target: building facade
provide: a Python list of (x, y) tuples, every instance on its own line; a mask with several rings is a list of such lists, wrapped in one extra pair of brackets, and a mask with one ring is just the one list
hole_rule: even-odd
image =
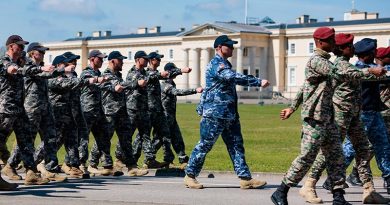
[[(88, 52), (96, 48), (107, 54), (114, 50), (118, 50), (129, 59), (124, 60), (123, 72), (126, 76), (128, 70), (134, 65), (134, 55), (136, 51), (141, 50), (148, 52), (156, 51), (166, 56), (162, 59), (160, 70), (167, 62), (173, 62), (179, 67), (190, 67), (194, 70), (189, 74), (184, 74), (176, 79), (178, 88), (193, 88), (205, 85), (205, 66), (215, 54), (213, 46), (214, 39), (220, 35), (225, 34), (238, 42), (235, 47), (233, 56), (230, 60), (237, 72), (249, 74), (270, 80), (272, 86), (264, 90), (254, 88), (238, 87), (239, 95), (256, 98), (260, 95), (270, 97), (272, 92), (280, 93), (289, 98), (293, 97), (304, 79), (304, 70), (307, 60), (312, 54), (315, 46), (312, 34), (317, 27), (326, 26), (335, 28), (336, 32), (353, 33), (355, 37), (355, 42), (363, 38), (377, 38), (379, 47), (386, 47), (390, 45), (390, 18), (378, 18), (378, 14), (368, 14), (364, 12), (353, 11), (345, 14), (345, 21), (333, 21), (332, 17), (323, 22), (319, 22), (315, 19), (310, 19), (308, 15), (304, 15), (298, 18), (296, 24), (249, 25), (232, 22), (222, 22), (208, 23), (194, 27), (187, 31), (181, 30), (170, 32), (162, 32), (160, 27), (149, 28), (140, 28), (136, 34), (120, 35), (111, 35), (111, 32), (94, 32), (92, 36), (84, 37), (79, 32), (77, 37), (60, 42), (43, 43), (51, 49), (47, 52), (45, 63), (51, 63), (55, 56), (70, 51), (82, 57), (76, 69), (79, 73), (88, 63)], [(108, 65), (104, 62), (102, 70)]]

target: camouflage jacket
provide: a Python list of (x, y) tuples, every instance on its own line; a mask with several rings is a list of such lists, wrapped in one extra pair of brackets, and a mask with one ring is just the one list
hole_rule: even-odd
[[(81, 89), (81, 105), (83, 112), (100, 113), (102, 108), (101, 99), (101, 92), (100, 85), (98, 84), (91, 84), (87, 86), (83, 86)], [(101, 76), (101, 72), (99, 70), (95, 71), (94, 69), (90, 67), (86, 67), (82, 72), (80, 76), (80, 78), (84, 80), (88, 78), (95, 77), (99, 77)]]
[[(85, 120), (81, 117), (79, 116), (83, 116), (81, 106), (81, 88), (84, 86), (89, 85), (89, 82), (85, 82), (86, 81), (88, 81), (88, 79), (81, 80), (77, 78), (77, 73), (75, 72), (72, 73), (72, 78), (76, 81), (83, 81), (86, 83), (84, 85), (77, 88), (71, 90), (71, 101), (72, 115), (77, 123), (78, 122), (81, 120)], [(82, 118), (83, 119), (78, 119), (78, 118)]]
[[(27, 113), (34, 113), (43, 111), (48, 109), (48, 106), (50, 106), (48, 94), (48, 80), (46, 79), (57, 77), (63, 72), (56, 69), (53, 73), (43, 72), (38, 73), (40, 74), (27, 76), (24, 79), (24, 107)], [(41, 70), (41, 66), (43, 66), (43, 62), (41, 65), (37, 65), (31, 58), (27, 58), (27, 61), (25, 65), (28, 69)]]
[(103, 72), (103, 76), (108, 77), (108, 81), (102, 84), (101, 88), (102, 94), (102, 100), (103, 110), (105, 115), (113, 115), (117, 113), (117, 112), (121, 110), (125, 111), (126, 109), (126, 100), (125, 91), (119, 93), (115, 91), (115, 86), (119, 84), (123, 86), (125, 90), (134, 90), (137, 85), (137, 81), (124, 82), (121, 72), (115, 72), (108, 68)]
[(244, 75), (236, 72), (232, 70), (232, 66), (230, 62), (224, 59), (217, 54), (209, 63), (206, 68), (206, 86), (201, 96), (200, 102), (197, 108), (197, 113), (204, 117), (233, 120), (239, 118), (237, 107), (237, 100), (236, 85), (249, 86), (261, 86), (261, 79), (255, 77), (251, 75)]
[[(382, 85), (380, 88), (380, 93), (381, 101), (382, 101), (384, 106), (382, 114), (386, 116), (390, 116), (390, 84), (386, 84), (388, 85)], [(384, 67), (386, 67), (389, 73), (390, 67), (390, 65), (388, 65)]]
[(164, 81), (161, 83), (161, 89), (162, 91), (161, 96), (162, 104), (164, 109), (164, 113), (167, 115), (171, 115), (175, 116), (176, 114), (176, 109), (177, 97), (175, 96), (182, 96), (196, 94), (196, 89), (177, 89), (176, 86), (175, 81), (174, 83), (173, 79), (169, 79)]
[[(149, 81), (147, 85), (148, 101), (148, 108), (150, 111), (161, 112), (163, 111), (163, 108), (161, 98), (161, 86), (159, 80), (163, 80), (166, 78), (162, 78), (160, 73), (158, 70), (154, 71), (152, 69), (148, 68), (146, 72), (148, 76), (158, 75), (158, 79), (153, 79)], [(178, 75), (182, 74), (180, 69), (174, 69), (176, 70), (172, 70), (169, 74), (169, 77), (172, 78)]]
[[(34, 67), (30, 67), (26, 66), (21, 68), (17, 63), (13, 62), (11, 58), (7, 54), (0, 58), (0, 113), (4, 114), (13, 115), (17, 115), (23, 112), (24, 108), (23, 106), (24, 92), (24, 81), (23, 76), (30, 76), (37, 75), (42, 72), (40, 68)], [(7, 73), (7, 68), (10, 66), (18, 66), (17, 74), (11, 75)]]
[(85, 85), (89, 85), (89, 83), (88, 79), (84, 79), (68, 77), (64, 75), (63, 75), (56, 78), (49, 79), (48, 81), (49, 95), (49, 99), (51, 104), (54, 109), (66, 109), (69, 114), (73, 114), (72, 111), (72, 92), (76, 90)]
[[(347, 76), (341, 80), (334, 80), (332, 86), (334, 90), (333, 99), (332, 97), (333, 106), (338, 107), (337, 111), (348, 112), (354, 111), (357, 114), (360, 110), (360, 79), (365, 78), (376, 78), (368, 72), (368, 69), (361, 70), (349, 63), (349, 59), (344, 57), (337, 57), (335, 60), (334, 65), (336, 68), (336, 74), (341, 75)], [(301, 87), (298, 92), (291, 104), (290, 107), (295, 111), (303, 101), (303, 87)]]
[(147, 87), (139, 87), (137, 82), (142, 79), (146, 80), (148, 83), (157, 80), (158, 82), (159, 77), (157, 73), (156, 72), (148, 74), (145, 69), (137, 69), (134, 65), (129, 71), (126, 78), (126, 82), (129, 84), (136, 85), (133, 89), (125, 89), (126, 99), (126, 107), (128, 110), (143, 111), (147, 111), (148, 109), (148, 96)]
[(301, 116), (302, 120), (309, 118), (316, 120), (316, 121), (328, 123), (333, 121), (334, 115), (333, 104), (332, 100), (334, 92), (335, 82), (342, 82), (360, 78), (366, 74), (355, 70), (352, 71), (348, 69), (337, 69), (333, 63), (329, 61), (330, 54), (320, 49), (315, 49), (314, 53), (309, 60), (305, 69), (305, 79), (302, 92), (303, 92), (303, 101)]

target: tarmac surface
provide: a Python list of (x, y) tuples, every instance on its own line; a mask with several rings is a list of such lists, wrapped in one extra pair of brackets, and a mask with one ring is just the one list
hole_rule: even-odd
[[(183, 181), (183, 172), (176, 170), (151, 170), (147, 176), (141, 177), (133, 177), (125, 176), (115, 177), (111, 176), (107, 177), (99, 176), (84, 180), (82, 179), (70, 179), (65, 183), (60, 183), (52, 182), (47, 185), (35, 186), (23, 186), (23, 180), (17, 181), (11, 181), (19, 184), (19, 191), (0, 192), (0, 204), (15, 205), (42, 205), (46, 204), (55, 205), (101, 205), (106, 204), (113, 205), (136, 204), (155, 204), (159, 205), (172, 204), (226, 204), (249, 205), (255, 204), (268, 205), (272, 205), (270, 197), (280, 183), (283, 174), (257, 173), (253, 173), (253, 177), (267, 181), (267, 185), (264, 189), (246, 190), (239, 189), (239, 179), (231, 172), (223, 172), (203, 171), (197, 180), (206, 187), (201, 190), (197, 190), (185, 188)], [(353, 204), (361, 204), (362, 187), (351, 187), (346, 190), (346, 199)], [(298, 205), (307, 204), (298, 194), (299, 188), (291, 188), (288, 197), (289, 205)], [(317, 193), (324, 200), (324, 204), (332, 204), (332, 195), (321, 187), (325, 177), (318, 183), (317, 189)], [(376, 177), (375, 182), (377, 191), (389, 198), (384, 188), (382, 179)]]

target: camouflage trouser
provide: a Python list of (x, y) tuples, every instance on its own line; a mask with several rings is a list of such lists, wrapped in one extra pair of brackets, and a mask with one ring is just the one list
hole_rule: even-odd
[(191, 154), (186, 170), (186, 174), (198, 176), (202, 168), (207, 154), (212, 148), (219, 136), (222, 135), (222, 138), (227, 147), (228, 152), (233, 164), (236, 174), (240, 177), (251, 178), (251, 174), (248, 166), (245, 159), (245, 152), (239, 119), (231, 120), (208, 118), (203, 117), (200, 122), (200, 141), (196, 145), (194, 149)]
[(154, 147), (152, 144), (152, 141), (150, 136), (151, 132), (151, 126), (150, 117), (147, 111), (141, 111), (137, 110), (137, 111), (129, 109), (128, 108), (127, 113), (128, 113), (131, 125), (130, 135), (132, 136), (137, 128), (140, 136), (141, 137), (135, 139), (133, 143), (133, 155), (136, 162), (137, 162), (141, 155), (141, 148), (144, 152), (145, 158), (145, 162), (148, 160), (154, 160), (156, 157)]
[(341, 144), (341, 140), (336, 126), (334, 123), (324, 124), (311, 119), (304, 119), (302, 127), (301, 153), (293, 162), (283, 179), (283, 183), (289, 186), (296, 186), (301, 181), (312, 165), (320, 149), (321, 149), (325, 157), (327, 170), (334, 189), (343, 188), (345, 181), (345, 176), (344, 159)]
[[(360, 178), (364, 183), (372, 181), (372, 175), (370, 171), (369, 164), (370, 157), (369, 142), (367, 137), (364, 132), (363, 125), (360, 119), (360, 113), (355, 114), (351, 112), (342, 112), (335, 107), (335, 122), (339, 130), (341, 137), (342, 142), (347, 134), (352, 141), (354, 147), (357, 152), (356, 158), (357, 168)], [(313, 163), (311, 172), (309, 173), (309, 177), (319, 180), (322, 173), (326, 167), (325, 157), (321, 149), (314, 163)]]
[(386, 113), (387, 114), (382, 114), (383, 119), (387, 129), (387, 132), (389, 140), (390, 142), (390, 115)]
[[(179, 163), (187, 163), (189, 158), (188, 157), (185, 153), (185, 146), (181, 132), (177, 122), (176, 119), (175, 115), (165, 114), (168, 123), (167, 123), (169, 128), (170, 134), (171, 143), (166, 143), (164, 142), (162, 146), (164, 151), (164, 153), (172, 153), (173, 157), (173, 153), (171, 149), (171, 144), (177, 155), (178, 155)], [(172, 162), (173, 160), (175, 158), (172, 158)], [(156, 149), (160, 149), (158, 148), (156, 147)]]
[[(163, 112), (152, 112), (154, 111), (150, 112), (151, 125), (153, 129), (153, 137), (152, 144), (154, 147), (155, 154), (156, 154), (163, 144), (168, 144), (170, 148), (171, 141), (170, 136), (170, 132), (168, 124), (166, 117)], [(163, 151), (164, 161), (167, 162), (173, 162), (174, 158), (174, 153), (170, 150), (164, 149)], [(138, 136), (137, 134), (137, 138), (139, 138)]]
[[(130, 166), (136, 164), (136, 161), (134, 160), (132, 146), (132, 135), (130, 135), (129, 130), (131, 130), (130, 121), (128, 116), (125, 110), (120, 110), (114, 115), (106, 115), (106, 119), (108, 127), (108, 132), (111, 137), (111, 139), (115, 131), (118, 137), (118, 142), (115, 154), (117, 159), (121, 160), (126, 166)], [(95, 142), (91, 151), (91, 159), (99, 159), (101, 155), (97, 147)]]
[[(88, 134), (90, 131), (93, 134), (97, 148), (101, 153), (103, 157), (103, 166), (112, 166), (113, 164), (112, 158), (110, 152), (111, 142), (111, 138), (108, 132), (107, 122), (104, 115), (102, 109), (99, 113), (85, 112), (84, 111), (84, 116), (87, 123), (88, 130)], [(90, 164), (92, 166), (98, 166), (99, 162), (99, 158), (93, 158), (91, 155)]]
[(68, 162), (65, 163), (69, 165), (69, 166), (74, 167), (78, 167), (80, 164), (78, 150), (78, 142), (77, 129), (73, 129), (76, 127), (76, 124), (71, 113), (67, 111), (71, 111), (70, 110), (66, 110), (59, 108), (58, 109), (54, 109), (54, 113), (56, 122), (57, 138), (57, 149), (60, 149), (61, 146), (64, 145), (66, 153), (66, 156), (68, 156)]
[[(6, 147), (5, 143), (6, 143), (9, 135), (14, 131), (15, 133), (17, 143), (20, 150), (20, 157), (23, 161), (25, 168), (30, 169), (36, 169), (34, 158), (34, 145), (31, 139), (28, 134), (24, 128), (23, 123), (28, 120), (22, 118), (27, 118), (26, 114), (14, 115), (0, 114), (0, 142), (2, 147)], [(0, 154), (4, 155), (3, 153)]]
[[(363, 111), (361, 115), (361, 119), (363, 123), (365, 132), (369, 140), (372, 145), (372, 151), (375, 155), (375, 158), (377, 162), (378, 167), (382, 173), (382, 177), (386, 178), (386, 177), (390, 176), (390, 145), (385, 124), (380, 112), (372, 111)], [(344, 152), (347, 166), (349, 166), (352, 161), (354, 156), (355, 156), (355, 152), (352, 146), (349, 146), (350, 142), (347, 137), (346, 144), (344, 147)], [(370, 156), (373, 156), (372, 152)]]
[[(76, 123), (78, 139), (78, 151), (79, 159), (80, 163), (84, 164), (87, 162), (88, 158), (88, 151), (89, 136), (88, 127), (83, 113), (80, 108), (80, 110), (77, 114), (73, 113), (74, 116), (73, 116)], [(69, 164), (69, 158), (68, 154), (66, 154), (65, 159), (65, 163)]]
[[(57, 138), (54, 118), (51, 107), (47, 105), (47, 109), (41, 110), (36, 112), (26, 113), (27, 117), (23, 124), (24, 129), (29, 130), (27, 134), (30, 138), (31, 142), (34, 143), (36, 136), (39, 132), (41, 139), (41, 149), (37, 149), (37, 150), (34, 154), (35, 163), (37, 164), (44, 160), (46, 169), (50, 171), (56, 171), (58, 167), (57, 148)], [(21, 160), (21, 151), (18, 144), (13, 150), (9, 159), (8, 162), (12, 167), (16, 168)]]

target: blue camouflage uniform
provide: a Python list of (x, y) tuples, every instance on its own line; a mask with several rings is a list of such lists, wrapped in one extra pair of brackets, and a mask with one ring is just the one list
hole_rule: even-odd
[(221, 134), (226, 145), (236, 173), (241, 178), (251, 178), (251, 174), (245, 159), (245, 155), (237, 105), (237, 100), (236, 85), (249, 86), (261, 86), (261, 79), (255, 77), (251, 75), (243, 75), (234, 71), (230, 62), (217, 54), (206, 67), (206, 87), (201, 96), (201, 100), (197, 108), (198, 114), (202, 116), (200, 123), (200, 140), (195, 147), (191, 155), (186, 171), (186, 175), (198, 176), (202, 168), (206, 155), (211, 149), (218, 138)]
[[(362, 110), (361, 119), (363, 122), (365, 131), (367, 135), (372, 146), (372, 150), (376, 157), (375, 158), (377, 162), (378, 167), (382, 172), (382, 177), (387, 179), (390, 175), (390, 146), (388, 138), (388, 135), (385, 124), (380, 112), (381, 105), (380, 92), (379, 88), (380, 82), (376, 81), (367, 81), (362, 83)], [(355, 155), (355, 152), (350, 141), (347, 137), (343, 146), (343, 150), (347, 166), (351, 163)], [(376, 67), (376, 64), (366, 64), (361, 61), (356, 62), (356, 67), (361, 68)]]

